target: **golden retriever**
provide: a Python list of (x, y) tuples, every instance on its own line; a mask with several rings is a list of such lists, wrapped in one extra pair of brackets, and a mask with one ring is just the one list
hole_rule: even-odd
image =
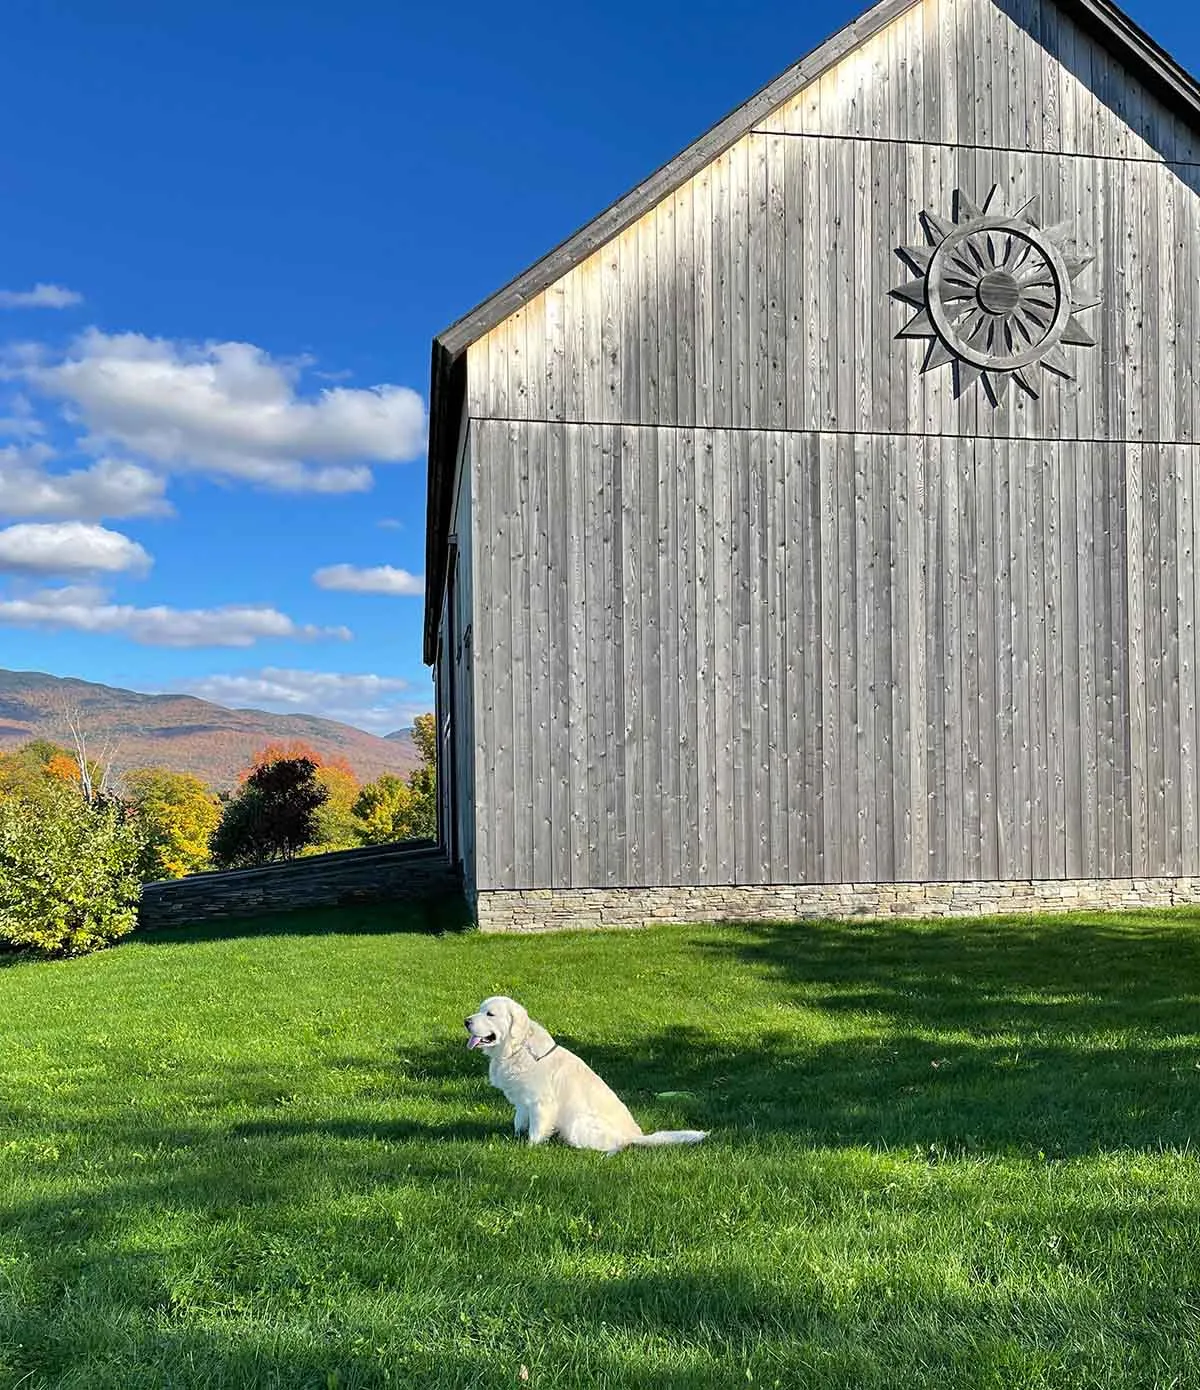
[(569, 1146), (613, 1154), (629, 1146), (651, 1146), (701, 1142), (708, 1132), (693, 1130), (661, 1131), (645, 1135), (622, 1101), (579, 1057), (557, 1043), (542, 1025), (532, 1020), (519, 1002), (501, 995), (485, 999), (476, 1012), (465, 1019), (469, 1049), (480, 1048), (489, 1058), (489, 1080), (515, 1106), (514, 1129), (518, 1136), (526, 1132), (530, 1145), (540, 1144), (556, 1134)]

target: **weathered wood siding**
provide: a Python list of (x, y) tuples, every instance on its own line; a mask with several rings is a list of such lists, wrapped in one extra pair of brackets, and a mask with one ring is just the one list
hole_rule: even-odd
[[(620, 235), (468, 350), (468, 392), (475, 485), (475, 670), (478, 880), (480, 888), (1094, 877), (1200, 873), (1195, 542), (1200, 421), (1194, 326), (1200, 316), (1200, 168), (1196, 140), (1051, 7), (1028, 0), (924, 0)], [(926, 342), (894, 339), (910, 312), (887, 293), (909, 277), (894, 248), (919, 241), (922, 210), (950, 216), (956, 187), (981, 199), (995, 183), (1007, 209), (1039, 193), (1044, 223), (1070, 221), (1097, 260), (1080, 282), (1103, 302), (1085, 318), (1098, 346), (1067, 349), (1077, 383), (1048, 379), (1042, 396), (992, 408), (977, 389), (956, 399), (950, 369), (920, 373)]]
[(487, 422), (479, 430), (485, 456), (479, 572), (488, 647), (500, 656), (478, 688), (480, 827), (481, 886), (556, 886), (1110, 877), (1200, 873), (1195, 540), (1200, 521), (1200, 451), (1193, 447), (1009, 442)]
[[(1200, 165), (756, 133), (741, 141), (670, 201), (584, 263), (469, 350), (470, 409), (476, 417), (692, 425), (739, 428), (1200, 442), (1200, 363), (1195, 349), (1200, 300)], [(914, 310), (889, 296), (891, 288), (914, 278), (894, 249), (922, 241), (921, 210), (950, 217), (956, 188), (982, 199), (995, 184), (999, 207), (1014, 209), (1038, 194), (1046, 225), (1067, 221), (1098, 258), (1079, 278), (1084, 291), (1102, 302), (1083, 317), (1099, 346), (1067, 353), (1078, 379), (996, 410), (976, 391), (956, 399), (949, 369), (921, 373), (927, 341), (895, 339)]]
[(468, 894), (475, 891), (477, 802), (475, 782), (477, 733), (474, 710), (474, 658), (476, 595), (474, 572), (475, 520), (473, 497), (477, 470), (472, 461), (472, 432), (468, 421), (463, 422), (450, 531), (455, 541), (447, 574), (447, 591), (443, 596), (436, 678), (439, 713), (439, 837), (443, 848), (455, 847)]

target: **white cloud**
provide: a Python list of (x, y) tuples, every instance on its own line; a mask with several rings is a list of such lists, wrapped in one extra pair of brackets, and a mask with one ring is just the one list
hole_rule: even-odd
[(151, 558), (142, 546), (123, 535), (99, 526), (76, 522), (17, 524), (0, 531), (0, 572), (47, 575), (95, 572), (115, 573), (144, 570), (152, 564)]
[(45, 434), (45, 428), (42, 422), (38, 419), (32, 403), (27, 396), (18, 393), (8, 401), (9, 415), (0, 416), (0, 435), (27, 441), (37, 438)]
[(89, 467), (59, 474), (49, 473), (44, 465), (54, 452), (42, 445), (22, 449), (11, 446), (0, 448), (0, 516), (64, 518), (90, 520), (171, 514), (172, 508), (165, 498), (165, 479), (134, 463), (106, 457)]
[(254, 345), (234, 342), (199, 344), (153, 339), (134, 333), (108, 335), (93, 328), (79, 337), (62, 360), (52, 364), (36, 354), (11, 353), (9, 373), (67, 404), (68, 412), (90, 432), (90, 448), (116, 447), (168, 469), (189, 469), (245, 480), (284, 491), (344, 492), (365, 490), (372, 484), (369, 464), (414, 459), (425, 450), (426, 422), (422, 398), (410, 388), (384, 384), (367, 390), (332, 386), (304, 397), (298, 391), (302, 363), (283, 363)]
[(409, 726), (416, 714), (432, 709), (432, 690), (423, 695), (404, 678), (366, 674), (330, 673), (271, 667), (234, 674), (219, 674), (178, 682), (173, 687), (222, 705), (265, 709), (285, 713), (306, 713), (332, 719), (379, 734)]
[(111, 602), (103, 591), (91, 586), (68, 586), (0, 600), (0, 623), (28, 627), (117, 635), (147, 645), (181, 648), (200, 647), (248, 647), (263, 639), (317, 640), (323, 638), (350, 639), (352, 634), (345, 627), (325, 628), (298, 624), (288, 616), (267, 606), (235, 605), (211, 609), (181, 610), (163, 606), (140, 608)]
[(360, 568), (345, 563), (317, 569), (313, 577), (315, 584), (324, 589), (352, 592), (410, 596), (423, 596), (425, 589), (424, 577), (388, 566)]
[(59, 309), (73, 306), (82, 302), (83, 296), (77, 292), (52, 284), (38, 283), (30, 291), (18, 291), (0, 290), (0, 308), (46, 308)]
[(405, 678), (365, 674), (332, 673), (268, 667), (259, 670), (232, 674), (218, 674), (174, 683), (175, 688), (225, 706), (258, 708), (287, 713), (302, 712), (336, 720), (380, 734), (410, 725), (414, 715), (432, 708), (432, 691), (422, 699)]

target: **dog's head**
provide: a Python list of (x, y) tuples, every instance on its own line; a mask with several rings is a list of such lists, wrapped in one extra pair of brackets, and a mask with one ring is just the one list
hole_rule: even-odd
[(523, 1006), (507, 996), (493, 996), (483, 1001), (475, 1013), (463, 1020), (468, 1033), (468, 1049), (481, 1048), (488, 1056), (508, 1054), (524, 1046), (538, 1059), (554, 1047), (552, 1036), (539, 1024), (531, 1020)]

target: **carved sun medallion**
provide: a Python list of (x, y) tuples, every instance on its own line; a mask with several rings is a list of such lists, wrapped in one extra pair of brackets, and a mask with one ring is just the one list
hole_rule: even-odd
[(893, 289), (892, 295), (918, 311), (897, 337), (931, 339), (922, 371), (949, 364), (954, 368), (957, 396), (981, 381), (993, 406), (1001, 403), (1013, 382), (1033, 398), (1040, 394), (1042, 369), (1072, 381), (1074, 373), (1063, 346), (1092, 347), (1096, 342), (1076, 317), (1099, 302), (1080, 298), (1074, 282), (1093, 258), (1076, 254), (1069, 224), (1041, 229), (1034, 215), (1036, 198), (1009, 216), (990, 210), (997, 188), (993, 188), (980, 209), (960, 190), (955, 195), (955, 219), (951, 223), (927, 211), (921, 217), (930, 245), (900, 248), (897, 253), (921, 277)]

